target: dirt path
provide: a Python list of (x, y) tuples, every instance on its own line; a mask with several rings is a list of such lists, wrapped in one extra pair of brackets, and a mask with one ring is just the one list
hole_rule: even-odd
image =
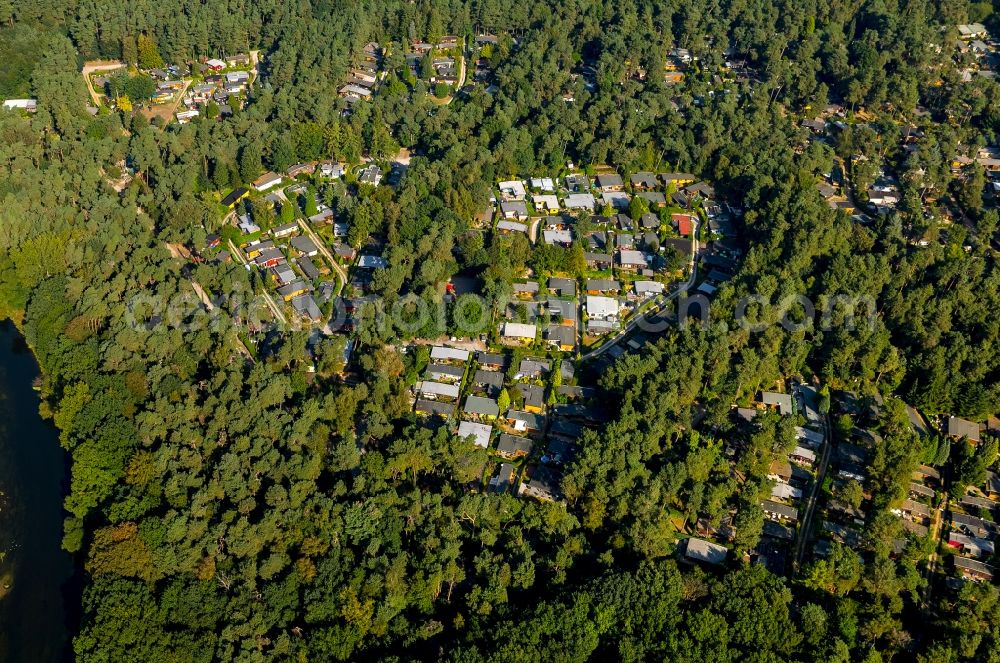
[(92, 73), (104, 71), (113, 71), (125, 67), (124, 63), (117, 61), (90, 61), (84, 63), (82, 70), (82, 74), (94, 105), (99, 107), (101, 104), (101, 97), (94, 88), (90, 77)]

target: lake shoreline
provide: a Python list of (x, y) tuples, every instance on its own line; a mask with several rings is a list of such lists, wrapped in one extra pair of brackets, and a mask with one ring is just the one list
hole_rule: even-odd
[(63, 520), (65, 516), (62, 505), (68, 491), (70, 457), (59, 444), (57, 428), (40, 414), (41, 396), (38, 389), (41, 368), (18, 323), (10, 319), (0, 320), (0, 406), (3, 422), (0, 432), (0, 509), (0, 551), (6, 555), (0, 563), (0, 619), (5, 625), (0, 635), (0, 659), (7, 661), (55, 661), (72, 660), (71, 638), (78, 625), (83, 577), (72, 556), (61, 548)]

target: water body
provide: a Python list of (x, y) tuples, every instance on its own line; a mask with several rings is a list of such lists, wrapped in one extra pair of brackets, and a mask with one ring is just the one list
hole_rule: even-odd
[(62, 522), (62, 500), (67, 479), (66, 455), (60, 446), (56, 429), (38, 415), (39, 398), (32, 385), (39, 372), (37, 364), (15, 327), (6, 320), (0, 323), (0, 554), (4, 554), (0, 566), (0, 661), (12, 663), (61, 661), (69, 658), (66, 600), (63, 593), (73, 577), (73, 562), (69, 555), (61, 550)]

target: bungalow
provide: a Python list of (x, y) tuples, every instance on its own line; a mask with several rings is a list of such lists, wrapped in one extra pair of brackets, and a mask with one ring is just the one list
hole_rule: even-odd
[(253, 181), (253, 188), (259, 191), (265, 191), (281, 183), (281, 176), (276, 173), (267, 172), (262, 175)]
[(506, 321), (502, 325), (501, 335), (506, 339), (534, 341), (536, 337), (536, 326), (533, 324), (526, 324)]
[(687, 541), (684, 552), (685, 558), (692, 561), (716, 565), (724, 563), (728, 556), (729, 550), (724, 546), (691, 536)]
[(535, 379), (539, 378), (550, 370), (550, 365), (548, 361), (527, 358), (521, 360), (515, 379), (522, 379), (526, 378)]
[(621, 289), (621, 285), (617, 280), (609, 279), (588, 279), (586, 283), (586, 290), (588, 294), (597, 295), (604, 293), (613, 292), (617, 293)]
[(792, 395), (774, 392), (762, 392), (761, 397), (761, 403), (768, 407), (776, 407), (782, 416), (792, 414), (793, 410), (792, 399)]
[(576, 293), (576, 282), (574, 279), (551, 277), (548, 282), (548, 288), (556, 294), (560, 296), (575, 297)]
[(799, 446), (798, 446), (790, 453), (789, 458), (793, 461), (803, 465), (812, 466), (815, 464), (816, 456), (812, 450)]
[(624, 183), (620, 175), (615, 173), (597, 175), (595, 182), (595, 189), (602, 192), (621, 192), (624, 188)]
[(481, 367), (492, 370), (503, 370), (506, 365), (506, 360), (503, 354), (496, 354), (480, 351), (477, 355), (477, 360)]
[(559, 486), (559, 475), (550, 468), (543, 466), (533, 466), (527, 470), (528, 475), (520, 484), (518, 491), (518, 496), (529, 496), (543, 501), (552, 502), (559, 501), (561, 497)]
[(606, 253), (585, 252), (585, 259), (589, 267), (596, 269), (606, 269), (610, 268), (613, 262), (613, 255)]
[(671, 215), (672, 224), (679, 234), (685, 237), (689, 237), (691, 234), (693, 226), (692, 221), (692, 215), (675, 213)]
[(238, 187), (232, 191), (225, 197), (221, 201), (222, 205), (230, 209), (234, 209), (237, 203), (246, 198), (249, 194), (249, 190), (242, 187)]
[(285, 258), (281, 251), (275, 248), (272, 248), (262, 251), (254, 260), (255, 265), (260, 268), (268, 268), (285, 262)]
[(659, 228), (661, 223), (659, 218), (656, 214), (650, 213), (644, 213), (640, 219), (640, 224), (643, 229), (648, 230), (655, 230)]
[(220, 71), (226, 68), (226, 64), (224, 61), (214, 58), (205, 61), (205, 66), (209, 69), (213, 71)]
[(697, 179), (695, 175), (688, 173), (661, 173), (657, 175), (663, 183), (668, 186), (672, 184), (678, 186), (682, 186), (686, 184), (693, 183)]
[(528, 281), (523, 283), (519, 282), (512, 283), (512, 287), (514, 294), (521, 295), (533, 295), (539, 293), (539, 284), (534, 281)]
[(357, 267), (364, 269), (383, 269), (388, 267), (388, 261), (384, 257), (371, 255), (361, 255), (358, 260)]
[(522, 181), (518, 180), (512, 180), (510, 181), (502, 181), (498, 183), (498, 188), (505, 199), (510, 200), (524, 200), (526, 196), (526, 190)]
[(501, 213), (505, 219), (525, 219), (529, 217), (527, 206), (524, 201), (502, 201), (500, 204)]
[(275, 245), (273, 241), (269, 240), (265, 240), (263, 241), (256, 241), (247, 245), (245, 252), (249, 259), (254, 259), (266, 250), (274, 249)]
[(975, 581), (992, 581), (994, 573), (993, 567), (987, 564), (967, 558), (956, 555), (952, 556), (956, 570), (960, 574), (967, 579)]
[(353, 261), (356, 255), (356, 250), (348, 245), (341, 243), (336, 243), (334, 246), (334, 255), (338, 258), (346, 262), (350, 262)]
[(181, 124), (185, 124), (196, 117), (200, 116), (200, 111), (191, 109), (193, 110), (180, 111), (175, 114), (177, 121)]
[(313, 241), (312, 239), (307, 236), (299, 236), (294, 238), (290, 241), (290, 245), (300, 253), (300, 255), (311, 257), (317, 255), (319, 251), (319, 249)]
[(497, 453), (502, 457), (509, 460), (513, 460), (530, 455), (533, 449), (533, 444), (530, 439), (524, 437), (516, 436), (504, 433), (500, 435), (497, 447)]
[(563, 201), (563, 206), (567, 209), (571, 210), (575, 209), (593, 211), (595, 204), (594, 196), (588, 193), (574, 193), (566, 196)]
[(445, 346), (433, 346), (430, 353), (430, 358), (435, 361), (444, 361), (442, 362), (453, 361), (463, 363), (467, 362), (469, 358), (469, 351), (461, 348), (453, 348)]
[(609, 333), (614, 330), (614, 321), (592, 318), (587, 321), (586, 331), (590, 335), (601, 335)]
[(592, 319), (612, 320), (617, 319), (620, 308), (619, 301), (614, 298), (602, 296), (588, 295), (586, 299), (586, 306), (588, 317)]
[(290, 302), (293, 309), (299, 314), (315, 322), (319, 322), (322, 318), (322, 312), (311, 294), (306, 293), (293, 298)]
[[(909, 494), (914, 497), (929, 499), (933, 499), (935, 495), (935, 491), (928, 487), (918, 483), (910, 482), (909, 485)], [(964, 497), (963, 502), (964, 504)]]
[(287, 173), (288, 177), (293, 179), (302, 174), (306, 174), (309, 175), (314, 173), (316, 168), (316, 163), (299, 163), (293, 165), (288, 168)]
[(801, 444), (806, 447), (811, 449), (815, 449), (822, 445), (825, 438), (824, 433), (800, 426), (796, 426), (795, 431), (796, 437)]
[(699, 198), (703, 199), (710, 200), (715, 198), (715, 192), (713, 187), (703, 182), (699, 182), (688, 186), (684, 189), (684, 193), (691, 199)]
[(332, 209), (326, 208), (314, 215), (309, 217), (308, 221), (312, 224), (331, 223), (334, 216), (334, 213)]
[(974, 537), (955, 532), (950, 532), (948, 542), (949, 547), (956, 549), (965, 555), (969, 555), (975, 558), (980, 559), (984, 557), (991, 557), (995, 551), (995, 544), (989, 539)]
[(501, 463), (496, 474), (489, 480), (489, 487), (491, 491), (505, 493), (510, 491), (516, 481), (516, 469), (513, 465), (506, 463)]
[(573, 240), (572, 232), (568, 229), (560, 229), (556, 230), (543, 230), (543, 239), (546, 244), (555, 245), (568, 246), (572, 244)]
[(545, 403), (544, 396), (544, 388), (540, 386), (528, 383), (515, 384), (515, 390), (522, 396), (524, 403), (524, 408), (527, 412), (538, 413), (543, 413)]
[(499, 414), (499, 407), (496, 401), (492, 399), (472, 395), (468, 395), (466, 399), (464, 410), (467, 414), (474, 415), (489, 419), (496, 418)]
[(664, 284), (655, 281), (645, 280), (638, 280), (633, 283), (635, 291), (635, 295), (640, 298), (644, 298), (655, 295), (662, 294), (664, 290)]
[(372, 163), (365, 168), (359, 171), (358, 178), (359, 183), (367, 184), (373, 186), (378, 186), (382, 179), (383, 174), (378, 165)]
[(295, 281), (297, 277), (292, 269), (287, 264), (283, 264), (271, 268), (270, 272), (272, 277), (279, 286), (287, 285)]
[(300, 257), (297, 261), (298, 266), (305, 276), (310, 280), (315, 280), (320, 277), (320, 272), (313, 262), (307, 257)]
[(798, 511), (795, 507), (768, 500), (764, 500), (761, 504), (765, 514), (768, 518), (779, 522), (788, 521), (797, 521), (798, 517)]
[(499, 371), (495, 371), (478, 369), (473, 377), (472, 384), (478, 387), (483, 387), (487, 393), (492, 397), (498, 396), (501, 390), (502, 390), (505, 378), (505, 374)]
[(287, 302), (302, 294), (307, 292), (312, 289), (310, 285), (304, 281), (298, 280), (279, 288), (275, 291)]
[(557, 212), (560, 208), (559, 201), (557, 195), (541, 195), (535, 194), (532, 199), (534, 205), (537, 211)]
[(343, 165), (335, 162), (324, 162), (319, 165), (319, 169), (320, 175), (326, 178), (335, 179), (342, 178), (345, 172)]
[(981, 39), (989, 35), (985, 27), (982, 23), (975, 23), (973, 24), (961, 24), (957, 26), (960, 39), (967, 41), (975, 39)]
[(545, 418), (542, 415), (524, 411), (510, 409), (506, 414), (506, 418), (510, 421), (515, 430), (541, 431), (544, 427)]
[(590, 187), (590, 182), (586, 175), (580, 174), (570, 174), (565, 177), (565, 184), (568, 191), (572, 193), (581, 193), (589, 191)]
[(629, 270), (644, 269), (648, 267), (648, 263), (645, 257), (640, 251), (632, 250), (623, 250), (618, 253), (618, 264), (622, 269)]
[(461, 421), (459, 425), (457, 435), (460, 439), (472, 438), (473, 443), (477, 446), (484, 448), (488, 448), (493, 429), (491, 425), (465, 421)]
[(768, 478), (777, 481), (787, 483), (792, 480), (793, 470), (791, 466), (788, 462), (776, 459), (770, 465), (768, 473)]
[(577, 309), (575, 300), (558, 299), (550, 298), (544, 302), (545, 306), (545, 313), (551, 318), (557, 318), (560, 325), (565, 326), (570, 326), (575, 324), (577, 320)]
[(650, 172), (640, 172), (630, 176), (630, 181), (633, 188), (641, 190), (651, 190), (656, 188), (659, 184), (655, 175)]
[(37, 99), (8, 99), (3, 102), (3, 108), (7, 110), (22, 110), (26, 112), (33, 113), (37, 111)]
[(568, 352), (574, 350), (576, 346), (576, 333), (574, 328), (563, 325), (548, 325), (545, 330), (545, 340), (549, 343), (558, 347), (560, 350)]
[(948, 420), (948, 425), (947, 432), (948, 436), (957, 439), (966, 438), (970, 441), (976, 443), (980, 442), (980, 436), (981, 430), (979, 424), (958, 417), (950, 416)]
[(275, 238), (285, 238), (297, 234), (300, 230), (299, 224), (295, 221), (275, 227), (269, 233)]
[(446, 418), (450, 418), (454, 413), (455, 407), (454, 403), (449, 403), (438, 401), (434, 401), (423, 399), (417, 399), (415, 406), (415, 410), (418, 414), (435, 415)]
[(427, 368), (425, 374), (425, 378), (440, 382), (457, 382), (461, 380), (465, 372), (464, 366), (460, 366), (445, 364), (430, 364)]
[(542, 178), (530, 178), (530, 188), (546, 192), (555, 192), (555, 185), (552, 178), (544, 177)]
[(248, 66), (251, 62), (250, 55), (243, 53), (239, 53), (228, 57), (226, 59), (227, 64), (231, 67), (244, 66)]
[(503, 233), (518, 232), (526, 234), (528, 233), (528, 226), (524, 224), (513, 221), (505, 220), (501, 220), (497, 222), (497, 230)]
[(613, 209), (620, 210), (628, 209), (630, 202), (629, 196), (620, 190), (601, 193), (602, 201), (605, 205), (610, 205)]
[(665, 194), (655, 191), (641, 191), (636, 194), (637, 197), (647, 200), (650, 207), (666, 207), (666, 199)]
[(370, 100), (373, 92), (368, 88), (355, 84), (350, 83), (341, 87), (338, 92), (340, 96), (349, 99), (360, 100), (358, 99)]
[(796, 500), (802, 498), (802, 488), (796, 488), (786, 483), (779, 482), (775, 484), (773, 488), (771, 488), (771, 497), (776, 499), (789, 500)]

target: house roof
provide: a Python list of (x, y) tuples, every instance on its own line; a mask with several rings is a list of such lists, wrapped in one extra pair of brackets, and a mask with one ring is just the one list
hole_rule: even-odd
[(297, 264), (307, 278), (313, 280), (319, 277), (321, 274), (309, 257), (302, 257), (297, 260)]
[(698, 561), (717, 565), (722, 563), (726, 560), (729, 551), (726, 547), (698, 538), (692, 537), (687, 540), (685, 551), (685, 556), (691, 559)]
[(572, 279), (551, 277), (548, 282), (548, 288), (559, 291), (561, 295), (574, 296), (576, 292), (576, 281)]
[(792, 397), (788, 394), (773, 392), (765, 392), (761, 393), (761, 402), (770, 406), (777, 406), (782, 415), (787, 415), (793, 413)]
[(644, 267), (648, 265), (648, 263), (642, 252), (635, 250), (623, 250), (619, 252), (619, 263), (623, 265), (632, 266), (639, 266)]
[(471, 395), (467, 397), (464, 410), (468, 413), (484, 416), (497, 416), (499, 413), (499, 406), (495, 400), (477, 396)]
[(314, 321), (319, 321), (322, 317), (322, 313), (315, 300), (311, 294), (304, 294), (294, 298), (290, 302), (292, 306), (298, 313), (307, 317)]
[(518, 373), (522, 376), (534, 376), (546, 372), (550, 369), (550, 363), (545, 360), (539, 360), (527, 358), (521, 360), (518, 369)]
[(650, 172), (639, 172), (630, 176), (630, 181), (633, 186), (639, 186), (649, 188), (654, 188), (659, 184), (655, 175)]
[(504, 219), (502, 219), (497, 222), (497, 229), (507, 231), (528, 233), (528, 226), (524, 224)]
[(616, 173), (610, 173), (608, 174), (600, 174), (596, 176), (596, 180), (597, 186), (602, 188), (609, 187), (620, 187), (624, 185), (622, 177)]
[(621, 286), (617, 280), (609, 279), (588, 279), (586, 283), (586, 290), (591, 291), (605, 291), (620, 290)]
[(474, 422), (462, 421), (459, 425), (457, 435), (460, 438), (472, 437), (474, 444), (483, 448), (488, 448), (493, 427), (489, 425)]
[(617, 299), (603, 296), (588, 295), (586, 299), (586, 305), (588, 316), (592, 318), (606, 318), (617, 317), (619, 310), (619, 303)]
[(506, 418), (516, 421), (523, 422), (528, 429), (535, 430), (541, 430), (544, 425), (544, 416), (514, 409), (510, 409), (506, 414)]
[(281, 287), (276, 290), (279, 295), (288, 296), (311, 289), (310, 285), (304, 281), (300, 280), (297, 280), (289, 284)]
[(431, 350), (430, 357), (434, 360), (447, 361), (451, 360), (464, 362), (468, 360), (469, 356), (469, 351), (461, 348), (454, 348), (443, 346), (434, 346)]
[(798, 516), (798, 510), (794, 507), (778, 503), (771, 500), (764, 500), (761, 505), (765, 512), (776, 515), (783, 518), (791, 520), (797, 520)]
[(500, 207), (502, 212), (506, 215), (509, 214), (516, 214), (520, 216), (527, 217), (528, 215), (527, 204), (523, 201), (501, 201)]
[(476, 372), (473, 378), (473, 383), (479, 385), (486, 385), (498, 387), (502, 387), (505, 379), (505, 373), (498, 371), (491, 371), (480, 369), (476, 371)]
[(460, 378), (464, 376), (465, 369), (464, 366), (460, 366), (445, 364), (429, 364), (426, 369), (425, 375), (430, 377), (437, 376), (446, 376), (452, 378)]
[(533, 444), (530, 439), (505, 433), (500, 435), (497, 446), (497, 450), (500, 454), (507, 455), (514, 455), (522, 453), (526, 455), (530, 454), (533, 448)]
[(454, 403), (427, 400), (425, 399), (417, 399), (415, 406), (415, 411), (422, 413), (433, 414), (445, 417), (449, 417), (453, 415), (455, 407)]
[(967, 438), (971, 441), (976, 442), (980, 441), (980, 428), (979, 424), (958, 417), (950, 416), (948, 420), (948, 435), (957, 438)]
[(502, 324), (502, 335), (509, 338), (517, 338), (534, 340), (536, 336), (536, 326), (533, 324), (518, 323), (509, 321)]
[(515, 389), (519, 392), (524, 400), (526, 406), (541, 408), (544, 406), (544, 389), (538, 385), (525, 383), (515, 384)]
[(291, 246), (302, 253), (306, 253), (306, 254), (318, 252), (318, 248), (309, 236), (299, 236), (293, 238), (290, 242)]
[(551, 341), (555, 341), (562, 345), (568, 346), (575, 345), (576, 339), (576, 333), (573, 327), (565, 325), (548, 325), (545, 330), (545, 338)]
[(480, 351), (477, 355), (477, 359), (480, 364), (489, 365), (498, 365), (502, 366), (506, 364), (506, 360), (503, 354), (498, 354), (488, 353)]
[(564, 208), (573, 209), (586, 209), (593, 210), (595, 203), (594, 195), (582, 193), (574, 193), (566, 196), (563, 201)]
[(637, 295), (642, 296), (650, 294), (657, 294), (662, 293), (664, 289), (664, 285), (660, 282), (645, 280), (638, 280), (633, 283)]

